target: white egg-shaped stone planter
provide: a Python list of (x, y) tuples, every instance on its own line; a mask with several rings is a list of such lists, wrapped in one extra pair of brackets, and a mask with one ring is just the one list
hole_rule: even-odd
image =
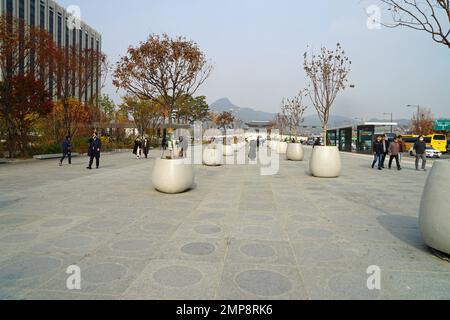
[(430, 247), (450, 255), (450, 207), (448, 201), (450, 186), (450, 161), (436, 161), (430, 173), (425, 186), (421, 202), (419, 218), (419, 222), (420, 228), (424, 242)]
[(223, 153), (222, 151), (223, 156), (233, 156), (234, 154), (234, 149), (232, 145), (224, 145), (223, 148)]
[(277, 150), (278, 154), (285, 154), (287, 153), (288, 143), (284, 142), (279, 142), (278, 144), (278, 148)]
[(207, 166), (218, 166), (222, 165), (222, 153), (218, 150), (220, 149), (206, 148), (203, 153), (203, 163)]
[(191, 164), (187, 164), (186, 159), (156, 159), (152, 175), (152, 180), (154, 188), (158, 191), (169, 194), (175, 194), (184, 192), (192, 188), (194, 184), (194, 172)]
[(337, 147), (333, 146), (315, 146), (315, 148), (313, 149), (309, 165), (310, 172), (314, 177), (325, 178), (336, 178), (340, 176), (342, 168), (341, 159), (339, 151)]
[(304, 152), (303, 147), (301, 143), (289, 143), (286, 154), (287, 155), (287, 159), (293, 161), (303, 161), (304, 159)]
[(272, 141), (271, 146), (271, 150), (275, 152), (279, 151), (278, 150), (278, 142), (276, 141)]

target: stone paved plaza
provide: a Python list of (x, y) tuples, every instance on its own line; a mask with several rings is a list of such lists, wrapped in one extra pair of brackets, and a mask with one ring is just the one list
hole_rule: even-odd
[[(196, 185), (192, 191), (178, 195), (160, 194), (152, 188), (151, 175), (154, 159), (135, 160), (130, 152), (103, 156), (101, 170), (87, 171), (85, 158), (75, 158), (72, 166), (57, 167), (57, 160), (0, 165), (0, 299), (296, 299), (450, 299), (450, 263), (436, 258), (424, 245), (418, 227), (418, 208), (427, 173), (414, 171), (412, 163), (405, 164), (403, 172), (370, 170), (371, 159), (342, 153), (343, 173), (339, 179), (316, 179), (307, 174), (308, 162), (289, 162), (282, 159), (279, 175), (261, 177), (258, 166), (195, 167)], [(66, 289), (66, 270), (71, 264), (81, 267), (82, 287), (78, 292)], [(378, 265), (382, 270), (381, 291), (370, 291), (367, 287), (367, 267)], [(152, 157), (160, 156), (160, 151), (153, 151)]]

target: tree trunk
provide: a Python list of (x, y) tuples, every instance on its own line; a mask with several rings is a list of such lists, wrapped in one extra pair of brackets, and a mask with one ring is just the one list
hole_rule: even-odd
[(327, 146), (327, 124), (325, 124), (324, 127), (324, 146)]

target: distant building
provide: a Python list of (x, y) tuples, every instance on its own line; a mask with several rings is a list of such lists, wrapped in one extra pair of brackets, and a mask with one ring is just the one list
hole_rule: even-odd
[[(71, 46), (77, 48), (80, 52), (85, 49), (93, 49), (100, 52), (102, 48), (102, 39), (101, 34), (82, 21), (75, 23), (70, 14), (61, 6), (52, 0), (0, 0), (0, 15), (8, 15), (24, 21), (31, 26), (38, 26), (48, 31), (53, 37), (56, 44), (61, 47), (67, 47)], [(77, 92), (75, 87), (73, 96), (78, 98), (81, 101), (88, 101), (95, 97), (100, 96), (101, 86), (99, 72), (94, 71), (98, 76), (92, 78), (91, 84), (84, 94), (84, 96)], [(53, 89), (56, 85), (50, 83), (49, 88), (52, 95)]]

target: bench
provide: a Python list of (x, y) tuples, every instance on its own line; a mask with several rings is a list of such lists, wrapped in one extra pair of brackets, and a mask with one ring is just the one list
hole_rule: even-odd
[[(43, 160), (56, 159), (60, 159), (62, 156), (62, 154), (47, 154), (45, 155), (35, 155), (33, 158), (36, 160)], [(79, 153), (72, 153), (71, 156), (72, 158), (75, 157), (79, 156)]]

